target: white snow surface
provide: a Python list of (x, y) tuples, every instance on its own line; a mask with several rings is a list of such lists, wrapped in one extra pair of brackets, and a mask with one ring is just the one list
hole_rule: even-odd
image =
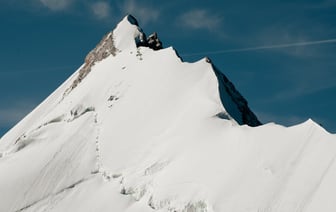
[(116, 47), (119, 51), (116, 56), (110, 56), (94, 65), (91, 72), (73, 91), (63, 98), (63, 93), (77, 76), (78, 70), (51, 95), (0, 140), (0, 212), (30, 211), (34, 212), (51, 211), (102, 211), (148, 212), (152, 211), (201, 212), (296, 212), (336, 212), (336, 138), (311, 120), (289, 128), (272, 123), (257, 127), (240, 126), (232, 118), (222, 119), (215, 115), (225, 112), (219, 97), (218, 82), (211, 65), (204, 59), (194, 63), (181, 62), (172, 48), (154, 51), (146, 47), (137, 48), (133, 39), (141, 32), (125, 18), (113, 32)]

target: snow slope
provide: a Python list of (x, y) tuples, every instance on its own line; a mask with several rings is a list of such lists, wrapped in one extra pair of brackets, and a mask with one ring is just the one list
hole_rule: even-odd
[(271, 123), (256, 127), (238, 124), (260, 125), (252, 111), (248, 108), (246, 100), (235, 90), (233, 84), (206, 59), (193, 63), (182, 62), (171, 47), (156, 51), (144, 46), (137, 45), (144, 35), (133, 17), (127, 16), (118, 25), (116, 29), (105, 37), (114, 53), (105, 54), (97, 45), (92, 61), (87, 61), (62, 85), (33, 111), (5, 135), (0, 141), (0, 211), (117, 211), (138, 212), (161, 211), (212, 212), (280, 212), (297, 211), (314, 212), (319, 211), (336, 212), (336, 163), (336, 138), (311, 120), (289, 128)]

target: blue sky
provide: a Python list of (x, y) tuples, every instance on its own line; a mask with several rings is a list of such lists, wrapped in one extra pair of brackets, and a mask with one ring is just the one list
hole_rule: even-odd
[[(196, 1), (170, 1), (162, 2), (145, 0), (105, 1), (79, 0), (1, 0), (0, 5), (0, 56), (1, 60), (0, 73), (0, 136), (9, 129), (42, 101), (82, 64), (85, 56), (100, 40), (104, 34), (112, 30), (119, 21), (129, 12), (135, 16), (146, 33), (157, 32), (165, 47), (172, 46), (183, 56), (185, 61), (195, 61), (207, 55), (208, 52), (238, 49), (336, 39), (336, 0), (314, 1), (268, 1)], [(306, 45), (283, 48), (273, 48), (231, 52), (209, 55), (217, 67), (224, 72), (248, 101), (251, 108), (263, 122), (274, 122), (288, 126), (311, 118), (322, 125), (330, 132), (336, 133), (336, 41), (315, 45)]]

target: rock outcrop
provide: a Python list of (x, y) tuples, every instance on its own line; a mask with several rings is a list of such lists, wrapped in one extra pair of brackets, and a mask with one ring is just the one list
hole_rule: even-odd
[(72, 85), (65, 91), (64, 96), (65, 96), (69, 93), (90, 73), (91, 69), (91, 68), (95, 63), (100, 61), (106, 58), (111, 55), (115, 56), (118, 49), (114, 46), (113, 33), (111, 32), (106, 35), (103, 38), (94, 49), (89, 52), (85, 59), (84, 65), (82, 67), (79, 71), (77, 78), (73, 81)]
[(159, 50), (163, 48), (162, 43), (159, 39), (156, 32), (155, 32), (149, 36), (147, 40), (148, 47), (154, 50)]
[[(63, 96), (68, 95), (73, 89), (77, 87), (80, 82), (90, 73), (92, 67), (95, 63), (100, 61), (106, 58), (111, 55), (115, 56), (118, 50), (114, 44), (113, 30), (103, 37), (103, 38), (93, 50), (89, 52), (85, 59), (84, 65), (82, 67), (79, 71), (77, 78), (73, 82), (69, 88), (65, 91)], [(129, 23), (129, 24), (137, 26), (137, 30), (139, 31), (139, 35), (134, 37), (134, 41), (137, 47), (141, 46), (148, 47), (154, 50), (158, 50), (163, 48), (162, 43), (159, 39), (156, 32), (152, 33), (147, 39), (145, 34), (139, 26), (137, 20), (131, 15), (127, 15), (126, 19)]]

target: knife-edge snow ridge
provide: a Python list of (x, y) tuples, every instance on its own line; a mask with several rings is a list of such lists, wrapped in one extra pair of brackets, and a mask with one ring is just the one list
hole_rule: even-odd
[[(70, 93), (91, 71), (92, 66), (111, 55), (113, 56), (126, 49), (130, 46), (122, 44), (126, 41), (129, 43), (133, 44), (137, 47), (147, 47), (156, 51), (163, 48), (162, 43), (158, 37), (156, 32), (152, 33), (147, 39), (146, 35), (140, 27), (135, 17), (131, 15), (127, 15), (118, 25), (115, 30), (110, 32), (106, 35), (103, 38), (98, 44), (86, 57), (84, 63), (80, 69), (76, 78), (67, 90), (63, 94), (64, 97)], [(213, 70), (217, 77), (220, 94), (220, 98), (229, 116), (241, 125), (246, 124), (253, 127), (262, 125), (261, 123), (249, 107), (247, 101), (239, 92), (223, 73), (211, 63), (210, 59), (206, 59), (212, 66)], [(125, 33), (119, 33), (129, 30), (128, 35), (132, 36), (124, 39)], [(115, 45), (115, 39), (120, 45)], [(176, 56), (181, 59), (176, 50)]]

